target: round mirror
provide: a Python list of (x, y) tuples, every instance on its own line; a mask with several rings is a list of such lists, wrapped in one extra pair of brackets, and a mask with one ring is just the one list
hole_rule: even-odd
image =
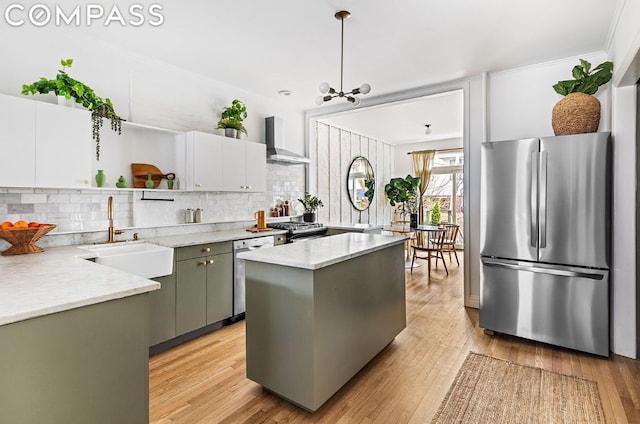
[(375, 182), (373, 169), (370, 163), (365, 157), (359, 156), (354, 159), (350, 165), (347, 180), (347, 188), (351, 202), (355, 209), (362, 211), (368, 209), (374, 198)]

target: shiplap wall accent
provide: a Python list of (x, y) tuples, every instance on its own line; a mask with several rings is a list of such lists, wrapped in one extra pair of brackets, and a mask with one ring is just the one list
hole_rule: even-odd
[[(365, 223), (384, 225), (389, 224), (391, 220), (391, 209), (384, 193), (384, 185), (392, 178), (395, 154), (395, 148), (390, 144), (316, 121), (314, 151), (317, 161), (317, 165), (315, 169), (317, 185), (315, 192), (324, 203), (324, 207), (318, 210), (318, 220), (325, 223), (356, 223), (360, 222)], [(364, 156), (369, 160), (373, 168), (376, 185), (374, 201), (369, 209), (361, 213), (352, 206), (347, 189), (347, 177), (351, 161), (358, 156)], [(313, 195), (314, 190), (310, 188)]]

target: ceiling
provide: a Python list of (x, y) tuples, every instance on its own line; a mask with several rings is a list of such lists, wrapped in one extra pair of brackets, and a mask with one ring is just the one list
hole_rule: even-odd
[[(610, 31), (620, 0), (547, 0), (525, 1), (503, 0), (408, 0), (393, 3), (387, 0), (293, 0), (251, 1), (191, 0), (187, 2), (162, 2), (164, 22), (161, 26), (124, 27), (115, 32), (112, 27), (96, 26), (84, 29), (93, 35), (144, 55), (154, 57), (303, 110), (316, 109), (315, 98), (319, 95), (318, 84), (324, 80), (337, 89), (340, 83), (340, 21), (334, 18), (335, 12), (346, 8), (353, 15), (344, 23), (344, 88), (346, 92), (366, 82), (372, 86), (370, 97), (499, 70), (512, 68), (606, 49)], [(442, 126), (432, 112), (425, 111), (414, 124), (432, 123), (434, 131)], [(290, 90), (292, 95), (284, 97), (277, 93), (281, 90)], [(158, 3), (151, 1), (138, 1), (143, 4)], [(331, 103), (344, 101), (336, 98)]]

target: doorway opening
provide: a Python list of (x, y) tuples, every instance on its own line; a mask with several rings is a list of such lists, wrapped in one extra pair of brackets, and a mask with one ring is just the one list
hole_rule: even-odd
[[(318, 138), (318, 122), (336, 128), (349, 128), (342, 123), (365, 111), (374, 111), (378, 113), (375, 123), (388, 129), (404, 128), (405, 124), (397, 120), (385, 122), (380, 115), (385, 109), (404, 104), (415, 105), (423, 101), (427, 104), (431, 98), (436, 99), (457, 91), (461, 98), (459, 114), (443, 114), (455, 122), (461, 130), (444, 132), (438, 137), (424, 137), (426, 124), (430, 124), (431, 133), (447, 126), (432, 122), (432, 113), (418, 114), (410, 124), (421, 129), (423, 138), (409, 140), (403, 144), (392, 144), (392, 161), (386, 157), (387, 149), (375, 149), (377, 156), (372, 164), (376, 173), (386, 177), (380, 181), (376, 175), (376, 196), (381, 205), (391, 213), (377, 214), (384, 217), (383, 222), (368, 221), (380, 225), (390, 225), (394, 212), (384, 194), (384, 186), (389, 182), (387, 177), (404, 177), (408, 174), (414, 175), (412, 156), (406, 154), (413, 150), (441, 150), (456, 149), (447, 155), (442, 155), (439, 160), (453, 162), (436, 168), (432, 175), (431, 188), (426, 194), (433, 201), (425, 203), (428, 209), (436, 199), (447, 209), (440, 220), (461, 225), (455, 248), (468, 252), (470, 247), (468, 231), (470, 218), (469, 209), (469, 192), (464, 188), (469, 186), (468, 163), (463, 159), (470, 150), (470, 81), (459, 81), (432, 87), (427, 87), (366, 99), (360, 108), (355, 109), (349, 105), (334, 105), (309, 111), (306, 115), (308, 154), (312, 161), (307, 172), (307, 186), (309, 190), (316, 190), (328, 181), (338, 179), (335, 174), (336, 165), (331, 165), (336, 158), (326, 154), (326, 149), (333, 151), (345, 144), (341, 138), (339, 144), (328, 145)], [(464, 302), (466, 306), (477, 307), (477, 296), (471, 293), (470, 284), (471, 254), (466, 254), (461, 265), (464, 276)], [(353, 150), (354, 143), (364, 147), (363, 137), (372, 137), (372, 132), (359, 128), (354, 130), (348, 130), (351, 134), (344, 142), (350, 142)], [(329, 205), (337, 211), (345, 206)], [(340, 158), (340, 162), (349, 163), (350, 158)], [(381, 151), (385, 157), (383, 163), (379, 162)], [(369, 142), (369, 153), (373, 153), (373, 145)], [(356, 142), (353, 134), (358, 134)], [(326, 191), (329, 196), (334, 191)]]

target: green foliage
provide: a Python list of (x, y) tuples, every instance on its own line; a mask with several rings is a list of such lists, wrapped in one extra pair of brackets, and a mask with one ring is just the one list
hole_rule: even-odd
[(430, 221), (432, 225), (436, 225), (440, 224), (441, 216), (441, 211), (439, 203), (435, 203), (432, 208), (431, 211), (431, 221)]
[(397, 177), (391, 179), (389, 183), (385, 185), (385, 192), (390, 202), (391, 206), (395, 206), (398, 203), (402, 203), (410, 201), (415, 201), (420, 180), (420, 178), (408, 175), (404, 178)]
[(370, 205), (373, 201), (375, 186), (375, 180), (373, 179), (367, 179), (364, 181), (365, 187), (368, 189), (364, 192), (364, 196), (368, 199)]
[(91, 112), (92, 128), (92, 134), (93, 138), (96, 142), (96, 157), (99, 161), (100, 143), (100, 129), (103, 123), (103, 118), (108, 118), (111, 122), (111, 128), (119, 134), (121, 133), (121, 123), (122, 119), (116, 114), (112, 103), (109, 98), (104, 99), (96, 95), (93, 89), (81, 82), (74, 79), (66, 73), (66, 69), (71, 67), (73, 63), (73, 59), (61, 59), (60, 63), (63, 67), (58, 72), (55, 79), (48, 79), (43, 77), (31, 84), (24, 84), (22, 87), (22, 95), (47, 94), (51, 92), (58, 96), (63, 96), (68, 100), (74, 98), (76, 103), (80, 104)]
[(595, 94), (600, 86), (610, 81), (612, 77), (613, 63), (608, 61), (601, 64), (592, 69), (590, 64), (587, 60), (580, 59), (580, 65), (576, 65), (572, 71), (573, 80), (567, 80), (559, 81), (553, 87), (558, 94), (565, 96), (571, 93), (580, 92), (591, 95)]
[(247, 131), (243, 124), (244, 119), (248, 117), (246, 107), (239, 99), (233, 99), (231, 106), (224, 108), (221, 114), (221, 118), (218, 123), (217, 129), (233, 128), (247, 135)]
[(324, 207), (323, 202), (315, 196), (311, 196), (309, 193), (305, 193), (303, 199), (297, 199), (304, 207), (305, 213), (315, 213), (319, 207)]

